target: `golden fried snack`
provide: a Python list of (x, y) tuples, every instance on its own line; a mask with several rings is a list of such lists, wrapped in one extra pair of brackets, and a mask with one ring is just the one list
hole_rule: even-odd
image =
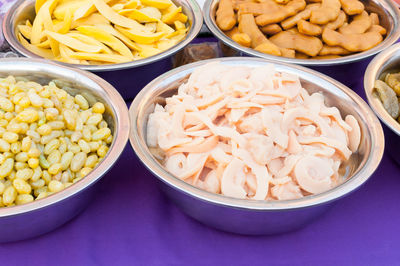
[(342, 57), (339, 55), (320, 55), (312, 57), (312, 59), (334, 59)]
[(278, 47), (270, 41), (267, 38), (260, 30), (257, 26), (255, 22), (254, 16), (251, 14), (244, 14), (240, 16), (239, 25), (239, 31), (248, 35), (251, 39), (251, 47), (260, 52), (280, 56), (281, 54), (279, 47)]
[(251, 45), (251, 38), (245, 33), (241, 33), (238, 28), (239, 27), (235, 27), (231, 30), (224, 33), (233, 40), (241, 45), (246, 47), (250, 47)]
[(241, 4), (246, 3), (259, 3), (255, 0), (232, 0), (233, 7), (235, 11), (238, 11)]
[(360, 52), (365, 51), (379, 44), (383, 39), (382, 35), (377, 32), (369, 32), (358, 34), (343, 34), (332, 30), (328, 28), (325, 28), (322, 35), (323, 41), (327, 44), (331, 46), (340, 46), (346, 49), (351, 52)]
[(295, 54), (295, 58), (300, 59), (307, 59), (311, 57), (303, 53), (297, 52)]
[(224, 31), (232, 29), (236, 24), (236, 19), (235, 14), (233, 9), (232, 0), (220, 0), (218, 8), (216, 12), (216, 22), (220, 29), (224, 30)]
[(268, 14), (279, 11), (279, 10), (281, 6), (277, 4), (273, 1), (272, 0), (268, 0), (262, 3), (245, 2), (240, 4), (238, 9), (238, 13), (239, 15), (246, 14), (252, 14), (256, 16), (263, 14)]
[(305, 20), (300, 20), (297, 24), (298, 31), (306, 35), (313, 36), (317, 36), (321, 35), (322, 31), (322, 28), (319, 26), (311, 23)]
[(275, 0), (276, 3), (281, 4), (286, 4), (291, 0)]
[(295, 58), (295, 52), (296, 54), (295, 50), (286, 48), (283, 48), (279, 47), (281, 52), (281, 56), (289, 58)]
[(283, 6), (279, 6), (279, 9), (276, 11), (272, 9), (271, 10), (271, 11), (267, 13), (263, 13), (263, 14), (256, 17), (256, 21), (257, 25), (264, 26), (266, 25), (280, 22), (285, 19), (289, 17), (294, 15), (300, 11), (302, 11), (306, 6), (306, 2), (303, 0), (291, 0), (287, 5)]
[(379, 25), (373, 25), (366, 31), (369, 32), (377, 32), (382, 35), (386, 35), (387, 32), (385, 28)]
[(365, 11), (364, 10), (361, 14), (354, 16), (352, 21), (350, 23), (339, 28), (339, 32), (343, 34), (358, 34), (366, 32), (371, 26), (372, 24), (371, 19), (367, 12)]
[(342, 9), (344, 10), (346, 14), (351, 15), (361, 14), (364, 10), (364, 4), (357, 0), (340, 0), (341, 6), (342, 4)]
[(312, 4), (313, 3), (320, 3), (323, 1), (321, 0), (306, 0), (307, 4), (311, 4), (310, 3)]
[(340, 0), (322, 0), (321, 6), (317, 9), (312, 11), (311, 14), (310, 18), (310, 22), (316, 24), (325, 24), (336, 19), (340, 13), (341, 5), (339, 1)]
[(340, 46), (332, 46), (324, 45), (320, 52), (319, 53), (320, 56), (331, 55), (345, 55), (350, 54), (350, 52), (342, 47)]
[(341, 10), (337, 18), (333, 21), (323, 26), (329, 28), (335, 30), (344, 25), (347, 21), (347, 15), (342, 11)]
[(378, 14), (374, 13), (370, 13), (370, 17), (372, 25), (379, 25), (379, 18)]
[(309, 19), (311, 15), (311, 11), (316, 9), (320, 7), (320, 4), (316, 3), (317, 4), (311, 4), (307, 5), (305, 9), (302, 11), (291, 17), (286, 19), (281, 22), (281, 25), (285, 30), (294, 27), (297, 23), (298, 21), (302, 19), (305, 20)]
[(282, 31), (282, 28), (277, 24), (270, 24), (260, 28), (263, 33), (269, 35), (273, 35), (278, 33)]
[(323, 46), (322, 42), (319, 38), (305, 35), (300, 33), (296, 33), (288, 31), (283, 31), (271, 37), (270, 41), (276, 45), (283, 48), (292, 49), (310, 56), (316, 56), (322, 48)]

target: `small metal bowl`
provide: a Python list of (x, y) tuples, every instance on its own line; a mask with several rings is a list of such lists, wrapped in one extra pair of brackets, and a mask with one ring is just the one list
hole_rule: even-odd
[[(228, 46), (239, 52), (239, 53), (272, 60), (287, 63), (293, 63), (309, 67), (322, 72), (348, 85), (353, 85), (356, 79), (364, 73), (365, 66), (356, 63), (364, 60), (387, 48), (398, 40), (400, 36), (400, 9), (390, 0), (362, 0), (365, 6), (367, 11), (379, 14), (380, 24), (387, 29), (387, 34), (384, 40), (380, 44), (373, 48), (364, 52), (354, 54), (335, 59), (298, 59), (281, 57), (270, 55), (256, 51), (253, 49), (242, 46), (235, 42), (227, 36), (219, 28), (216, 23), (215, 14), (218, 6), (219, 0), (206, 0), (203, 9), (204, 21), (211, 32), (221, 41)], [(352, 69), (353, 75), (348, 75), (348, 69)], [(355, 76), (355, 79), (350, 78)]]
[(0, 208), (0, 242), (16, 241), (40, 235), (50, 231), (62, 225), (82, 211), (87, 206), (95, 191), (95, 183), (101, 179), (117, 160), (122, 152), (128, 139), (130, 126), (127, 107), (123, 99), (110, 84), (95, 75), (88, 72), (59, 65), (44, 60), (34, 59), (11, 58), (9, 59), (0, 59), (0, 77), (14, 76), (27, 79), (45, 85), (50, 81), (55, 81), (58, 86), (63, 88), (69, 93), (73, 95), (80, 93), (92, 104), (96, 101), (102, 102), (106, 106), (105, 118), (112, 132), (114, 139), (106, 156), (86, 177), (66, 189), (42, 199), (27, 204), (10, 207)]
[(365, 102), (354, 92), (342, 84), (324, 75), (300, 66), (289, 65), (281, 63), (275, 63), (276, 70), (300, 76), (303, 86), (310, 92), (320, 91), (326, 96), (326, 105), (338, 107), (342, 115), (352, 114), (359, 122), (362, 134), (362, 139), (358, 153), (354, 154), (348, 162), (349, 178), (339, 186), (321, 194), (305, 197), (301, 199), (282, 201), (261, 201), (237, 199), (205, 191), (191, 185), (173, 176), (151, 155), (146, 143), (146, 127), (149, 114), (153, 111), (155, 103), (161, 99), (175, 94), (179, 85), (186, 81), (188, 77), (198, 66), (211, 62), (220, 61), (226, 65), (240, 65), (254, 67), (274, 63), (270, 60), (242, 57), (207, 60), (183, 66), (170, 71), (159, 77), (147, 85), (137, 96), (130, 107), (129, 113), (132, 126), (130, 134), (130, 142), (137, 155), (142, 162), (160, 181), (161, 188), (174, 203), (185, 213), (195, 219), (214, 228), (235, 233), (256, 235), (280, 233), (295, 229), (307, 224), (331, 206), (332, 202), (350, 193), (362, 185), (373, 173), (381, 161), (384, 148), (384, 138), (382, 128), (377, 118)]
[(400, 147), (400, 126), (399, 122), (392, 118), (384, 108), (379, 96), (374, 91), (374, 86), (375, 80), (379, 79), (383, 80), (386, 74), (389, 73), (400, 72), (400, 43), (394, 45), (378, 54), (370, 63), (368, 66), (364, 76), (364, 88), (368, 103), (379, 118), (384, 124), (383, 128), (385, 133), (386, 138), (390, 144), (385, 147), (389, 153), (398, 164), (400, 164), (400, 159), (399, 155)]
[[(169, 49), (158, 54), (147, 58), (120, 64), (94, 65), (69, 64), (56, 61), (53, 62), (71, 67), (87, 70), (94, 72), (105, 79), (117, 88), (125, 99), (133, 99), (137, 92), (139, 90), (152, 79), (165, 72), (165, 68), (172, 69), (171, 58), (176, 52), (182, 49), (194, 39), (198, 35), (203, 23), (203, 19), (201, 9), (195, 0), (174, 0), (173, 2), (182, 7), (183, 11), (188, 17), (188, 24), (190, 28), (184, 40)], [(5, 39), (13, 50), (25, 57), (32, 58), (42, 58), (26, 49), (18, 40), (16, 34), (17, 26), (28, 19), (33, 21), (35, 14), (35, 0), (18, 0), (8, 11), (4, 18), (3, 25), (3, 32)]]

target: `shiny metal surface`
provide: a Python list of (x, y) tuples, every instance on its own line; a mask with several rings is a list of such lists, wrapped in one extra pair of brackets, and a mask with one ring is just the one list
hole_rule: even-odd
[(390, 0), (362, 0), (365, 6), (367, 11), (377, 13), (379, 16), (381, 25), (386, 28), (388, 33), (384, 41), (375, 47), (367, 51), (335, 59), (297, 59), (274, 56), (255, 51), (253, 49), (244, 47), (238, 44), (225, 35), (218, 27), (215, 20), (215, 13), (218, 6), (219, 0), (206, 0), (203, 9), (204, 21), (211, 32), (220, 40), (227, 45), (238, 51), (248, 55), (259, 57), (281, 62), (298, 64), (306, 66), (329, 66), (345, 64), (359, 61), (370, 57), (387, 48), (398, 40), (400, 36), (400, 12), (398, 7)]
[(273, 61), (255, 58), (239, 57), (208, 60), (187, 65), (171, 70), (148, 84), (137, 96), (130, 107), (129, 112), (131, 123), (130, 142), (137, 155), (144, 165), (159, 179), (163, 191), (187, 214), (203, 223), (222, 230), (244, 234), (269, 234), (289, 231), (307, 223), (319, 215), (334, 201), (350, 193), (362, 185), (373, 173), (379, 164), (383, 154), (384, 146), (384, 139), (381, 125), (372, 111), (364, 101), (355, 93), (340, 83), (324, 75), (304, 67), (275, 63), (276, 70), (300, 76), (303, 86), (310, 92), (321, 91), (326, 96), (326, 105), (337, 106), (340, 110), (342, 115), (353, 114), (360, 123), (362, 138), (358, 153), (353, 155), (349, 161), (350, 176), (343, 184), (326, 192), (296, 200), (278, 201), (261, 201), (237, 199), (207, 192), (190, 185), (168, 173), (150, 153), (145, 141), (147, 120), (149, 114), (153, 111), (155, 102), (163, 98), (173, 95), (178, 87), (197, 66), (210, 62), (219, 61), (227, 65), (235, 65), (258, 66), (273, 63)]
[(384, 123), (384, 127), (386, 138), (390, 144), (385, 147), (395, 160), (400, 164), (400, 124), (390, 116), (388, 112), (384, 109), (383, 105), (378, 96), (374, 91), (374, 84), (376, 79), (384, 79), (386, 73), (400, 72), (400, 44), (398, 43), (383, 51), (372, 60), (368, 66), (364, 76), (364, 89), (369, 104), (380, 120)]
[(114, 135), (114, 139), (107, 155), (101, 163), (83, 179), (62, 191), (40, 200), (28, 204), (4, 208), (0, 208), (0, 242), (16, 241), (36, 236), (50, 231), (63, 224), (79, 213), (88, 203), (94, 191), (94, 185), (114, 164), (122, 152), (128, 139), (130, 126), (127, 107), (124, 101), (115, 89), (109, 84), (95, 75), (85, 71), (74, 69), (59, 65), (43, 60), (35, 59), (11, 58), (9, 59), (0, 59), (0, 77), (11, 75), (22, 77), (38, 82), (44, 85), (53, 80), (71, 94), (79, 93), (85, 96), (91, 105), (95, 101), (101, 101), (106, 107), (105, 118)]
[[(151, 57), (130, 62), (118, 64), (98, 65), (88, 65), (70, 64), (54, 61), (59, 64), (91, 71), (100, 72), (126, 69), (133, 68), (153, 63), (171, 56), (183, 48), (195, 38), (199, 32), (203, 24), (203, 19), (201, 9), (196, 1), (197, 0), (173, 0), (173, 2), (181, 6), (182, 6), (183, 11), (188, 17), (188, 22), (191, 27), (184, 40), (167, 50), (161, 53)], [(18, 53), (29, 58), (42, 58), (28, 50), (19, 42), (15, 34), (16, 28), (22, 21), (26, 21), (28, 19), (32, 20), (35, 16), (34, 6), (35, 0), (18, 0), (9, 10), (5, 16), (2, 27), (4, 36), (10, 47)]]

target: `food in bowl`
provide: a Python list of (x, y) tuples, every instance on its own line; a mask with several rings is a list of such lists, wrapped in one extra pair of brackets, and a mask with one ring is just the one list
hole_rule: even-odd
[(348, 1), (336, 0), (309, 1), (299, 0), (280, 1), (268, 0), (264, 1), (242, 0), (220, 0), (215, 18), (217, 26), (229, 37), (234, 41), (243, 46), (252, 48), (256, 51), (277, 56), (304, 59), (310, 58), (315, 59), (330, 59), (365, 51), (370, 49), (381, 43), (387, 32), (385, 28), (380, 25), (379, 18), (376, 13), (366, 11), (362, 2), (355, 0)]
[(37, 0), (35, 6), (36, 18), (32, 21), (27, 20), (24, 24), (17, 26), (17, 36), (22, 45), (33, 53), (45, 58), (72, 64), (97, 65), (119, 63), (123, 63), (145, 58), (158, 54), (172, 47), (184, 39), (189, 28), (186, 24), (188, 18), (182, 11), (182, 7), (178, 7), (171, 0), (134, 0), (128, 1), (90, 0), (82, 1), (72, 0), (62, 1), (50, 0), (46, 1)]
[(105, 106), (100, 102), (95, 102), (90, 106), (88, 100), (80, 94), (73, 96), (57, 86), (53, 81), (44, 86), (34, 82), (9, 76), (0, 80), (0, 202), (0, 207), (4, 207), (28, 203), (60, 191), (85, 177), (104, 158), (113, 139), (112, 133), (103, 117)]
[(166, 98), (164, 104), (156, 104), (154, 110), (149, 116), (147, 124), (147, 144), (151, 152), (170, 173), (190, 184), (211, 192), (242, 199), (269, 200), (284, 200), (300, 198), (308, 195), (321, 193), (341, 184), (344, 179), (345, 163), (353, 153), (357, 152), (361, 137), (359, 124), (351, 114), (342, 119), (339, 109), (325, 105), (325, 96), (318, 92), (310, 94), (300, 83), (299, 77), (286, 73), (277, 72), (272, 65), (260, 67), (229, 66), (218, 63), (204, 64), (194, 70), (186, 82), (179, 86), (177, 94)]
[(400, 94), (400, 73), (386, 73), (384, 80), (376, 80), (374, 86), (375, 91), (378, 95), (385, 109), (392, 117), (400, 122), (399, 118), (400, 112), (399, 100)]

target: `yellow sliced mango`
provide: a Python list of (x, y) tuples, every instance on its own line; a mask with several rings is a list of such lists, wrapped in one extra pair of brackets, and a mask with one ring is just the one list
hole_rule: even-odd
[(124, 9), (124, 4), (119, 3), (114, 5), (111, 7), (112, 9), (118, 12), (119, 11), (123, 9)]
[(136, 21), (120, 15), (116, 12), (104, 2), (101, 0), (92, 0), (100, 14), (116, 25), (117, 25), (128, 28), (135, 29), (142, 29), (144, 25), (142, 25)]
[(175, 40), (174, 40), (165, 39), (161, 40), (156, 43), (157, 49), (159, 49), (163, 51), (164, 51), (170, 48), (176, 44), (177, 44), (177, 41)]
[(80, 60), (72, 58), (71, 59), (71, 55), (73, 52), (72, 50), (63, 44), (60, 44), (60, 55), (63, 62), (74, 64), (80, 64)]
[(54, 7), (58, 0), (49, 0), (42, 5), (34, 21), (33, 20), (31, 39), (31, 44), (36, 45), (34, 44), (39, 44), (41, 41), (41, 34), (43, 30), (44, 26), (45, 13), (50, 15), (51, 17), (51, 9)]
[(30, 21), (28, 20), (26, 20), (25, 25), (28, 26), (32, 27), (32, 25)]
[(148, 16), (157, 20), (160, 20), (162, 16), (161, 12), (156, 8), (154, 7), (145, 7), (138, 10)]
[(148, 30), (149, 32), (153, 33), (157, 31), (157, 22), (149, 22), (151, 23), (147, 23), (144, 25)]
[(39, 11), (41, 7), (47, 0), (36, 0), (35, 3), (35, 13), (37, 14)]
[(162, 21), (167, 24), (173, 24), (177, 19), (177, 18), (182, 11), (182, 7), (179, 7), (162, 16)]
[(133, 9), (127, 14), (129, 18), (136, 20), (142, 23), (151, 22), (155, 22), (158, 20), (155, 18), (153, 18), (142, 12), (136, 9)]
[[(40, 12), (42, 17), (43, 17), (43, 21), (44, 29), (50, 31), (54, 31), (53, 23), (51, 17), (51, 13), (50, 15), (49, 9), (45, 8), (46, 4), (44, 4), (39, 12)], [(57, 41), (50, 37), (48, 37), (51, 50), (54, 56), (55, 57), (59, 55), (59, 46)]]
[(47, 40), (43, 42), (36, 45), (36, 46), (40, 48), (44, 48), (46, 49), (50, 48), (50, 39), (47, 39)]
[(102, 48), (101, 46), (96, 46), (87, 44), (65, 34), (61, 34), (53, 32), (47, 31), (45, 31), (47, 35), (59, 42), (75, 50), (84, 52), (95, 53), (99, 52), (103, 49)]
[(160, 9), (165, 9), (171, 6), (173, 4), (170, 1), (166, 0), (141, 0), (142, 4), (146, 5), (147, 6), (151, 6)]
[(107, 54), (89, 53), (75, 52), (70, 56), (73, 58), (83, 60), (90, 60), (101, 61), (111, 63), (122, 63), (129, 62), (132, 60), (128, 58), (120, 55), (116, 55), (112, 54), (112, 55)]
[(183, 40), (186, 36), (186, 30), (184, 31), (177, 31), (177, 35), (176, 33), (175, 35), (170, 37), (169, 39), (171, 40), (175, 40), (177, 43)]
[(54, 58), (53, 54), (50, 49), (45, 49), (39, 48), (34, 45), (30, 44), (22, 35), (21, 33), (18, 33), (18, 38), (22, 45), (27, 49), (33, 53), (47, 59), (52, 59)]
[(130, 1), (125, 4), (124, 5), (124, 9), (133, 9), (139, 6), (140, 4), (139, 0), (132, 0)]
[(139, 48), (137, 45), (124, 35), (119, 32), (110, 25), (100, 24), (98, 24), (95, 26), (111, 34), (121, 40), (127, 46), (131, 49), (138, 51), (140, 50), (140, 46)]
[(176, 20), (182, 22), (182, 23), (186, 23), (188, 19), (188, 18), (185, 14), (181, 13), (180, 13), (176, 16)]
[[(79, 8), (74, 12), (73, 19), (76, 20), (86, 17), (96, 12), (97, 10), (92, 1), (87, 1), (89, 2), (86, 2)], [(111, 1), (110, 0), (106, 0), (103, 2), (107, 3)]]
[(139, 53), (142, 58), (145, 58), (153, 56), (162, 52), (162, 50), (156, 48), (151, 45), (139, 45), (141, 49), (141, 51)]
[(180, 21), (175, 21), (174, 23), (176, 31), (177, 30), (186, 30), (186, 28), (185, 24)]
[(61, 24), (61, 25), (60, 29), (56, 30), (56, 32), (63, 34), (67, 33), (70, 30), (72, 21), (72, 12), (71, 10), (67, 10), (64, 17), (64, 21)]
[(82, 0), (77, 0), (75, 1), (66, 2), (61, 4), (60, 4), (55, 8), (53, 13), (54, 17), (61, 21), (64, 20), (64, 17), (68, 9), (72, 14), (82, 6)]
[(116, 29), (129, 38), (137, 43), (142, 44), (151, 44), (161, 39), (165, 34), (164, 32), (152, 33), (150, 33), (138, 32), (131, 29), (121, 28), (123, 27), (116, 26)]
[(108, 54), (113, 54), (113, 53), (110, 48), (105, 45), (97, 40), (89, 36), (84, 35), (78, 32), (68, 32), (67, 35), (89, 45), (91, 45), (101, 47), (101, 51), (99, 52), (104, 52)]
[(98, 13), (94, 13), (89, 16), (75, 21), (72, 21), (71, 28), (73, 29), (79, 26), (91, 25), (102, 24), (110, 24), (110, 22), (104, 17), (100, 14)]
[(18, 25), (18, 31), (27, 39), (31, 39), (32, 27), (30, 27), (26, 25)]
[(122, 55), (129, 58), (133, 61), (133, 56), (131, 52), (127, 46), (114, 36), (103, 30), (94, 26), (81, 26), (76, 29), (87, 36), (90, 36), (114, 49), (116, 51)]
[(170, 34), (176, 31), (173, 28), (161, 21), (158, 21), (157, 26), (157, 32), (163, 32), (167, 34)]

